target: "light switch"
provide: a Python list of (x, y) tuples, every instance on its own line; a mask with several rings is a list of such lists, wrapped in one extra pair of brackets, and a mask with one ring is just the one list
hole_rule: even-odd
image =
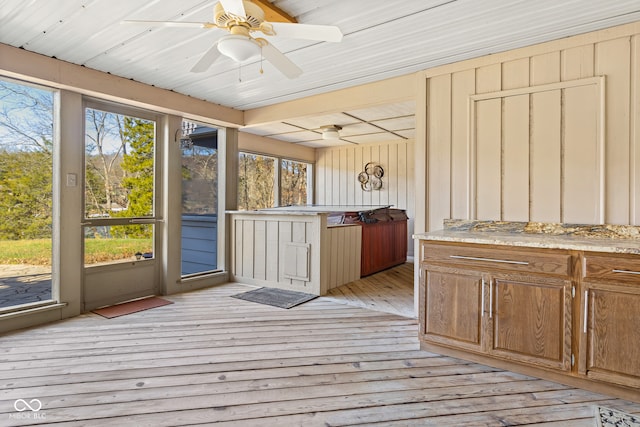
[(68, 173), (66, 176), (66, 186), (69, 187), (73, 187), (77, 186), (77, 175), (74, 173)]

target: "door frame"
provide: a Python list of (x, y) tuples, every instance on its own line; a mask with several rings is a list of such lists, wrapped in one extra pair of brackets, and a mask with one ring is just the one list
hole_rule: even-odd
[[(81, 262), (82, 313), (97, 308), (147, 296), (160, 294), (162, 290), (161, 284), (163, 237), (164, 233), (162, 180), (163, 168), (163, 132), (164, 116), (156, 112), (91, 98), (83, 98), (82, 112), (83, 136), (81, 187), (82, 191), (81, 233), (79, 237), (81, 242), (80, 264)], [(134, 117), (155, 122), (154, 157), (154, 190), (153, 215), (149, 217), (142, 217), (98, 219), (85, 218), (86, 137), (86, 109), (94, 109), (110, 113)], [(86, 266), (84, 261), (85, 239), (84, 231), (86, 226), (111, 225), (153, 224), (153, 257), (149, 259), (144, 258), (121, 261), (105, 264)]]

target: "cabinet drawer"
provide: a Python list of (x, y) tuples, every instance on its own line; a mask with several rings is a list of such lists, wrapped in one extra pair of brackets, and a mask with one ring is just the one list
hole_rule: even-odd
[(628, 256), (622, 255), (618, 256), (598, 255), (586, 253), (584, 257), (584, 263), (583, 274), (585, 279), (603, 279), (615, 281), (631, 282), (640, 284), (640, 256)]
[(461, 246), (427, 242), (422, 242), (421, 251), (421, 261), (429, 263), (443, 263), (460, 265), (466, 268), (473, 268), (485, 270), (504, 270), (531, 273), (540, 273), (561, 276), (570, 276), (572, 272), (572, 256), (567, 253), (550, 252), (546, 250), (540, 252), (529, 249), (524, 250), (520, 248), (510, 247), (504, 249), (479, 247), (465, 245)]

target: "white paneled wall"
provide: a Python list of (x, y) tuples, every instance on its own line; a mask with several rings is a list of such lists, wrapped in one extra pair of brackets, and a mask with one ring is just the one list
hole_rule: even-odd
[(640, 221), (640, 131), (640, 34), (633, 33), (631, 26), (611, 29), (426, 71), (423, 98), (426, 108), (417, 119), (419, 139), (427, 148), (421, 146), (417, 184), (428, 200), (426, 212), (420, 214), (419, 231), (440, 229), (445, 218), (597, 224), (603, 223), (639, 225)]
[[(409, 256), (413, 256), (413, 244), (411, 237), (413, 232), (414, 214), (414, 169), (415, 165), (414, 152), (414, 140), (321, 149), (317, 150), (316, 165), (316, 204), (323, 205), (391, 205), (396, 208), (406, 210), (409, 218), (408, 227), (408, 246)], [(383, 184), (381, 190), (363, 191), (356, 177), (370, 161), (377, 163), (384, 169)]]

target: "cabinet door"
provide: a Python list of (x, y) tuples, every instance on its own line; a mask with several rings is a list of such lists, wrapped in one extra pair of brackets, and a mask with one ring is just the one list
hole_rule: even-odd
[(633, 387), (640, 389), (640, 285), (619, 283), (615, 284), (584, 282), (582, 300), (584, 310), (581, 321), (582, 327), (582, 341), (586, 343), (580, 349), (586, 352), (585, 358), (581, 360), (581, 371), (591, 378)]
[(571, 370), (571, 309), (572, 299), (571, 292), (572, 282), (568, 280), (508, 275), (494, 275), (491, 280), (489, 296), (490, 316), (492, 323), (491, 343), (488, 352), (499, 357), (562, 370)]
[(422, 277), (424, 285), (422, 294), (424, 308), (421, 312), (421, 328), (423, 339), (426, 341), (472, 351), (481, 351), (482, 323), (482, 305), (483, 284), (482, 273), (427, 265), (423, 266)]

